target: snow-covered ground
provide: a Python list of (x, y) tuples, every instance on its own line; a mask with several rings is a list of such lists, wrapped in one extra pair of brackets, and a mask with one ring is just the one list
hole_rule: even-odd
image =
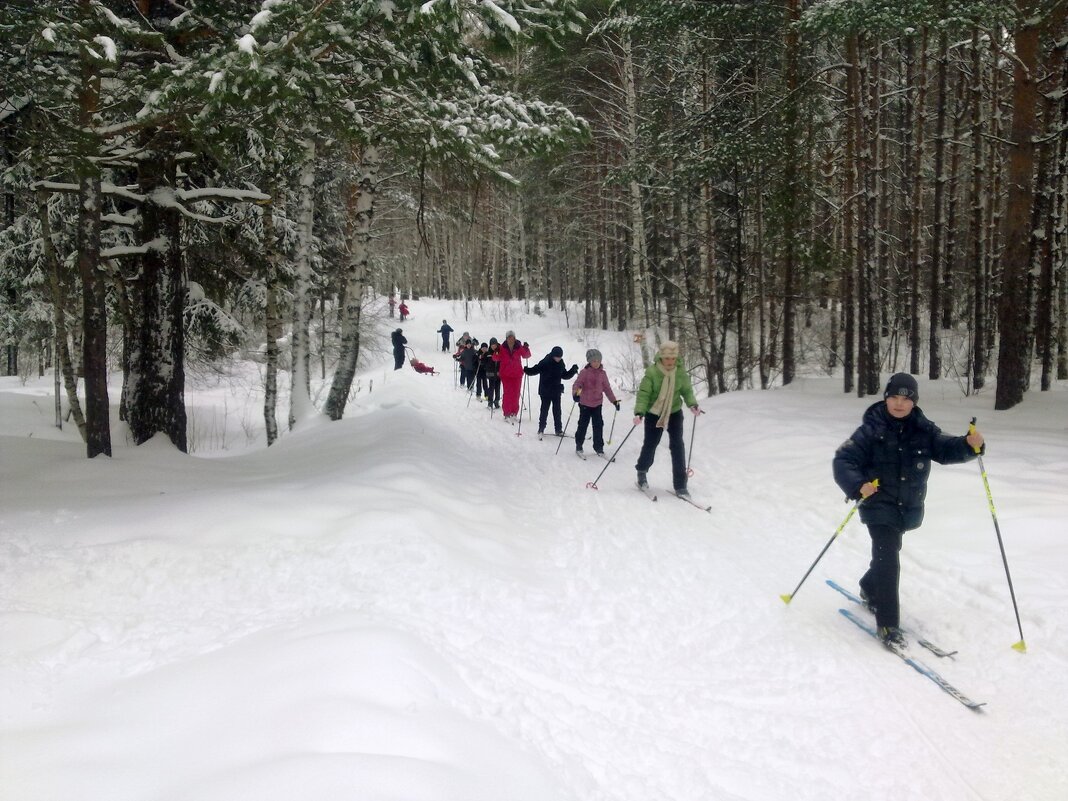
[[(129, 447), (117, 425), (115, 457), (87, 461), (75, 431), (52, 429), (51, 380), (0, 379), (0, 797), (5, 801), (588, 801), (1063, 800), (1068, 797), (1068, 387), (1030, 395), (1018, 409), (994, 414), (991, 391), (962, 399), (955, 383), (921, 381), (921, 407), (946, 430), (963, 432), (974, 414), (988, 440), (987, 464), (1029, 652), (1009, 648), (1020, 638), (977, 464), (934, 468), (924, 527), (905, 538), (902, 585), (904, 620), (960, 654), (950, 661), (919, 655), (986, 708), (970, 712), (836, 613), (846, 601), (823, 583), (830, 576), (852, 587), (867, 564), (868, 537), (858, 521), (850, 523), (788, 607), (783, 602), (849, 509), (830, 478), (830, 458), (872, 400), (841, 394), (839, 378), (807, 377), (784, 390), (739, 392), (704, 400), (692, 457), (691, 492), (714, 508), (708, 515), (671, 497), (666, 441), (650, 475), (662, 498), (655, 505), (632, 488), (638, 433), (591, 490), (604, 461), (575, 459), (572, 442), (538, 441), (528, 420), (521, 433), (453, 387), (452, 363), (433, 333), (443, 319), (483, 340), (513, 327), (539, 358), (557, 344), (580, 366), (587, 346), (603, 350), (609, 375), (631, 390), (638, 353), (630, 335), (568, 328), (559, 314), (525, 315), (500, 303), (480, 307), (422, 300), (403, 328), (419, 358), (444, 371), (438, 377), (393, 370), (387, 346), (377, 366), (363, 371), (344, 422), (313, 421), (265, 450), (254, 364), (190, 391), (195, 456), (183, 456), (165, 444)], [(608, 450), (617, 448), (630, 428), (629, 393)]]

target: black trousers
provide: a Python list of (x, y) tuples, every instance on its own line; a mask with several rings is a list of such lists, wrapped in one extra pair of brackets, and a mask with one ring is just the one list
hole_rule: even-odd
[(868, 526), (872, 544), (871, 550), (872, 556), (869, 568), (859, 583), (862, 590), (875, 608), (876, 624), (880, 627), (899, 627), (899, 597), (900, 553), (904, 532), (895, 526), (873, 525)]
[[(667, 429), (672, 465), (673, 488), (677, 492), (687, 488), (686, 457), (683, 433), (683, 409), (669, 415)], [(654, 462), (656, 448), (661, 440), (664, 430), (657, 427), (658, 415), (647, 413), (644, 417), (644, 440), (638, 460), (635, 466), (638, 471), (647, 472)]]
[(592, 421), (593, 434), (592, 439), (595, 452), (600, 453), (604, 450), (602, 409), (600, 405), (593, 407), (586, 406), (579, 404), (580, 413), (575, 436), (576, 448), (581, 448), (584, 442), (589, 425)]
[(485, 393), (487, 402), (499, 408), (501, 396), (501, 382), (499, 376), (490, 376), (485, 379), (486, 383), (486, 388)]
[(405, 353), (404, 348), (394, 349), (395, 366), (395, 370), (398, 370), (402, 368), (404, 360)]
[(450, 348), (450, 343), (449, 336), (445, 335), (442, 339), (443, 339), (442, 350), (443, 352), (447, 352)]
[(544, 395), (540, 396), (541, 400), (539, 419), (539, 432), (543, 432), (547, 423), (548, 413), (551, 406), (556, 433), (562, 431), (562, 422), (560, 393), (556, 393), (552, 395)]

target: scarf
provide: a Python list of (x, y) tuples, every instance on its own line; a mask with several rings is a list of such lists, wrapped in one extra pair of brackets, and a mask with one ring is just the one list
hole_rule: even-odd
[(650, 408), (650, 412), (658, 414), (657, 428), (666, 428), (671, 412), (676, 390), (676, 372), (678, 368), (678, 363), (669, 373), (658, 360), (656, 366), (665, 376), (658, 396)]

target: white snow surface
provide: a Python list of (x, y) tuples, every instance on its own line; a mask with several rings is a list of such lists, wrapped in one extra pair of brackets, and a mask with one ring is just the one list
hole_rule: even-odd
[[(572, 440), (536, 439), (536, 419), (516, 429), (454, 387), (453, 364), (435, 334), (442, 318), (482, 340), (514, 328), (539, 358), (559, 344), (569, 365), (596, 346), (625, 400), (608, 451), (619, 448), (630, 428), (637, 348), (630, 335), (568, 326), (558, 311), (526, 315), (518, 304), (463, 304), (417, 300), (403, 329), (418, 357), (443, 373), (393, 372), (388, 346), (365, 362), (343, 421), (314, 420), (265, 449), (257, 364), (241, 363), (226, 380), (199, 378), (187, 393), (196, 455), (184, 456), (159, 439), (134, 448), (116, 422), (114, 458), (87, 459), (74, 427), (53, 428), (52, 379), (0, 378), (0, 798), (4, 801), (447, 801), (823, 801), (827, 799), (1063, 801), (1068, 795), (1068, 544), (1068, 386), (1030, 394), (1019, 408), (995, 414), (992, 390), (963, 398), (955, 381), (920, 381), (921, 408), (947, 431), (964, 432), (972, 414), (989, 441), (985, 460), (1022, 617), (1027, 654), (1009, 648), (1019, 637), (978, 464), (934, 467), (923, 528), (905, 536), (902, 582), (903, 622), (959, 653), (953, 660), (918, 654), (986, 708), (972, 713), (836, 613), (847, 602), (823, 583), (830, 576), (853, 588), (868, 559), (868, 534), (854, 519), (787, 607), (778, 596), (791, 591), (849, 510), (830, 476), (830, 459), (872, 400), (841, 393), (841, 378), (808, 375), (787, 388), (705, 397), (694, 440), (690, 490), (714, 509), (710, 515), (672, 498), (666, 441), (649, 476), (661, 499), (653, 504), (632, 487), (640, 433), (623, 443), (618, 459), (590, 489), (606, 462), (574, 458)], [(380, 339), (398, 322), (384, 318)]]

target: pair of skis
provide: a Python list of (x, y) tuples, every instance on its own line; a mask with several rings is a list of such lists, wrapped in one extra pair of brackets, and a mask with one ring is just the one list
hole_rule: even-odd
[[(682, 496), (672, 491), (673, 496), (687, 503), (696, 508), (711, 514), (711, 505), (706, 506), (695, 501), (691, 498)], [(650, 500), (654, 502), (658, 501), (658, 496), (648, 486), (636, 485), (637, 489)]]
[[(940, 674), (910, 654), (908, 648), (891, 644), (886, 644), (887, 649), (911, 667), (929, 679), (945, 692), (973, 711), (980, 711), (985, 702), (977, 702), (965, 695)], [(843, 608), (838, 611), (854, 624), (874, 638), (881, 641), (878, 631), (872, 621), (863, 619), (850, 609)], [(945, 650), (920, 637), (916, 642), (939, 658), (949, 658), (958, 652)], [(831, 580), (827, 580), (826, 583), (854, 603), (867, 609), (867, 604), (858, 596)]]

